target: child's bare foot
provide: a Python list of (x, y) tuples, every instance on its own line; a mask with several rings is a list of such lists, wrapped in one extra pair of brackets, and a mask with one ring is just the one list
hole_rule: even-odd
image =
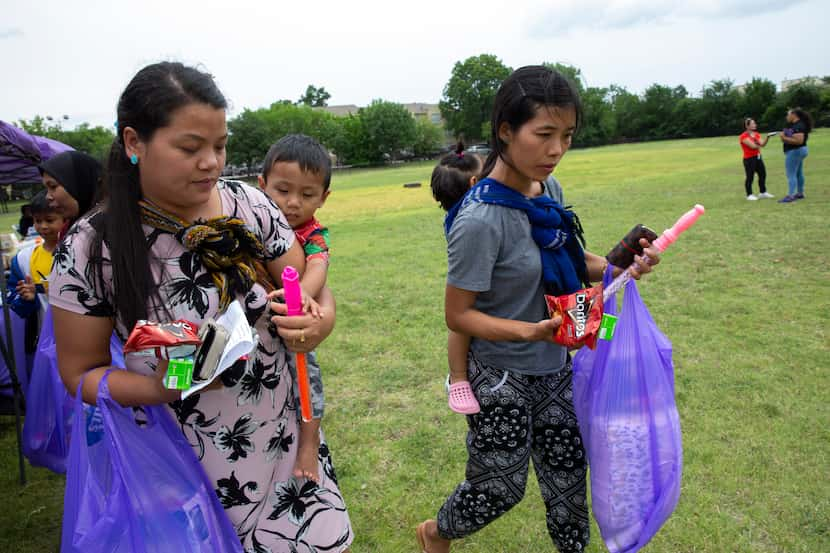
[(450, 540), (446, 540), (438, 534), (436, 520), (430, 519), (418, 525), (416, 529), (416, 536), (420, 547), (423, 553), (449, 553), (451, 544)]
[(319, 433), (315, 427), (313, 431), (303, 422), (300, 431), (300, 435), (297, 453), (293, 470), (293, 475), (297, 478), (305, 478), (318, 484), (320, 483), (319, 472), (318, 453), (319, 449)]

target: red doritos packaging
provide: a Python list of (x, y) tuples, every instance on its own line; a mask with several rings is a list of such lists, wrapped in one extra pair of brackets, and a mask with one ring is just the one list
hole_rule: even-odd
[(592, 349), (596, 347), (597, 332), (600, 326), (603, 313), (602, 292), (602, 286), (597, 286), (590, 288), (582, 289), (572, 294), (560, 296), (545, 296), (550, 316), (561, 315), (562, 323), (556, 332), (554, 338), (557, 343), (567, 347), (577, 347), (585, 345)]
[(198, 336), (198, 325), (185, 320), (178, 320), (171, 323), (158, 323), (142, 320), (137, 322), (124, 346), (124, 354), (133, 353), (147, 355), (153, 355), (160, 359), (171, 359), (185, 357), (194, 354), (197, 347), (201, 342)]

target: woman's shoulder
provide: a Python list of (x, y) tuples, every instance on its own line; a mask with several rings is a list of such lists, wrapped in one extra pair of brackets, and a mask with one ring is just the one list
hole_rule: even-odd
[(503, 228), (505, 224), (509, 225), (515, 223), (514, 218), (519, 217), (525, 217), (524, 213), (518, 210), (505, 206), (489, 203), (472, 201), (462, 207), (457, 216), (453, 226), (454, 230), (457, 227), (466, 229), (472, 232), (480, 232), (489, 229), (499, 230)]
[(260, 201), (264, 198), (269, 198), (259, 187), (252, 185), (240, 180), (226, 179), (220, 179), (217, 184), (221, 194), (236, 198), (251, 201)]
[(106, 216), (104, 210), (99, 206), (79, 218), (69, 226), (67, 232), (62, 241), (64, 243), (68, 242), (76, 245), (80, 242), (89, 242), (102, 231)]
[(238, 180), (219, 180), (218, 186), (223, 199), (223, 203), (229, 212), (228, 215), (237, 216), (245, 219), (249, 213), (260, 212), (264, 210), (268, 211), (277, 209), (272, 200), (259, 188)]

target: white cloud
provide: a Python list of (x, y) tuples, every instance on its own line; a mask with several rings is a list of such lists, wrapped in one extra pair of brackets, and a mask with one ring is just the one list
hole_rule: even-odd
[(18, 38), (24, 36), (23, 29), (15, 27), (14, 28), (0, 29), (0, 40), (5, 39)]
[(670, 0), (563, 0), (551, 5), (547, 3), (537, 6), (533, 16), (527, 20), (527, 30), (533, 37), (550, 36), (551, 32), (564, 33), (584, 29), (623, 29), (650, 24), (667, 24), (692, 21), (710, 21), (728, 18), (741, 17), (745, 18), (792, 8), (807, 0), (791, 0), (785, 3), (778, 0), (695, 0), (683, 2), (677, 2)]

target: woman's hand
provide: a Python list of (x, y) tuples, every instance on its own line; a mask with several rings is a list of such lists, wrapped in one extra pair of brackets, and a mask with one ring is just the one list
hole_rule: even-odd
[(557, 315), (549, 319), (545, 319), (536, 323), (528, 323), (528, 335), (524, 341), (541, 341), (554, 342), (554, 334), (556, 333), (562, 322), (561, 316)]
[(169, 360), (159, 359), (153, 375), (150, 378), (154, 380), (156, 396), (160, 404), (169, 403), (181, 399), (182, 390), (167, 389), (164, 384), (164, 378), (167, 373), (169, 362)]
[(319, 317), (314, 314), (315, 308), (310, 306), (310, 311), (298, 316), (287, 316), (287, 306), (283, 303), (272, 301), (276, 299), (284, 299), (284, 290), (278, 290), (269, 294), (271, 311), (276, 314), (270, 319), (277, 327), (278, 332), (285, 342), (288, 349), (294, 352), (304, 353), (314, 350), (327, 336), (331, 329), (324, 310), (314, 300), (310, 300), (316, 307)]
[(643, 252), (644, 256), (634, 255), (634, 261), (628, 270), (631, 272), (632, 278), (639, 280), (643, 274), (653, 271), (653, 266), (660, 262), (660, 251), (655, 247), (645, 238), (640, 238), (640, 245), (644, 248)]

